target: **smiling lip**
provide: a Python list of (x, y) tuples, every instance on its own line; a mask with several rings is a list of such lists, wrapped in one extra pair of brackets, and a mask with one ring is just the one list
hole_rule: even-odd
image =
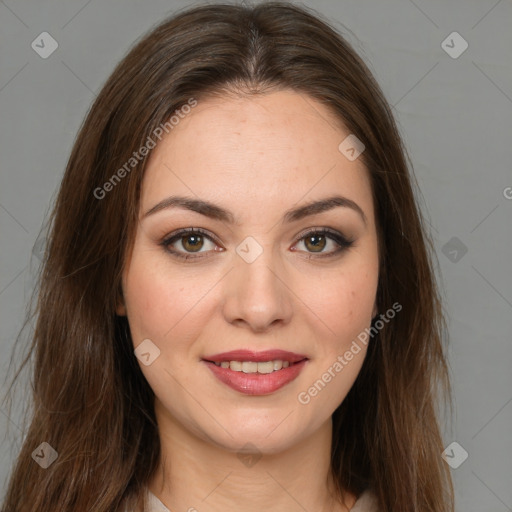
[[(281, 350), (272, 350), (260, 352), (254, 352), (246, 350), (238, 350), (205, 357), (203, 361), (217, 378), (222, 382), (231, 388), (241, 393), (248, 395), (264, 395), (272, 393), (276, 391), (295, 379), (300, 373), (308, 361), (306, 356)], [(290, 366), (273, 372), (269, 374), (251, 373), (247, 373), (234, 371), (229, 368), (223, 368), (214, 364), (227, 361), (241, 361), (264, 362), (274, 360), (290, 361)]]
[(296, 363), (308, 358), (304, 355), (303, 355), (281, 350), (270, 350), (259, 352), (255, 352), (248, 350), (237, 350), (204, 357), (203, 360), (212, 362), (235, 361), (242, 361), (263, 362), (273, 360), (279, 360), (288, 361), (291, 363)]

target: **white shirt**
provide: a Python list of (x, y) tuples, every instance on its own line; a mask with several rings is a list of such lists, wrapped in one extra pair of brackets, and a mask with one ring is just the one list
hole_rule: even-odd
[[(351, 512), (377, 512), (375, 500), (374, 495), (369, 491), (364, 491), (356, 502), (350, 511)], [(149, 508), (147, 512), (171, 512), (155, 495), (148, 490), (149, 496)]]

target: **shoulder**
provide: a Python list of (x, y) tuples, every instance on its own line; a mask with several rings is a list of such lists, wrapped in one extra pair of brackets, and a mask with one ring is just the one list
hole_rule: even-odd
[(360, 496), (357, 500), (353, 507), (351, 508), (350, 512), (378, 512), (377, 506), (377, 502), (376, 498), (374, 494), (371, 490), (365, 490)]

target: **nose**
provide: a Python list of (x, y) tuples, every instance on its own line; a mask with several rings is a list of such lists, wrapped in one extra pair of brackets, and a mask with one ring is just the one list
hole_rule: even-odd
[(279, 257), (273, 257), (271, 249), (267, 249), (254, 261), (250, 264), (237, 255), (235, 261), (235, 268), (227, 275), (224, 290), (225, 296), (223, 306), (223, 311), (226, 321), (238, 327), (244, 327), (256, 332), (265, 332), (281, 324), (285, 325), (290, 322), (293, 310), (293, 287), (290, 276), (279, 262)]

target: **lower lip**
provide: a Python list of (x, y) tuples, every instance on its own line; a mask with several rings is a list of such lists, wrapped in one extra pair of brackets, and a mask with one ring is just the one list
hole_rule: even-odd
[(222, 382), (233, 389), (241, 393), (249, 395), (264, 395), (272, 393), (276, 391), (295, 379), (303, 369), (308, 360), (305, 359), (286, 368), (267, 374), (236, 372), (228, 368), (223, 368), (212, 363), (214, 362), (204, 361), (216, 377)]

